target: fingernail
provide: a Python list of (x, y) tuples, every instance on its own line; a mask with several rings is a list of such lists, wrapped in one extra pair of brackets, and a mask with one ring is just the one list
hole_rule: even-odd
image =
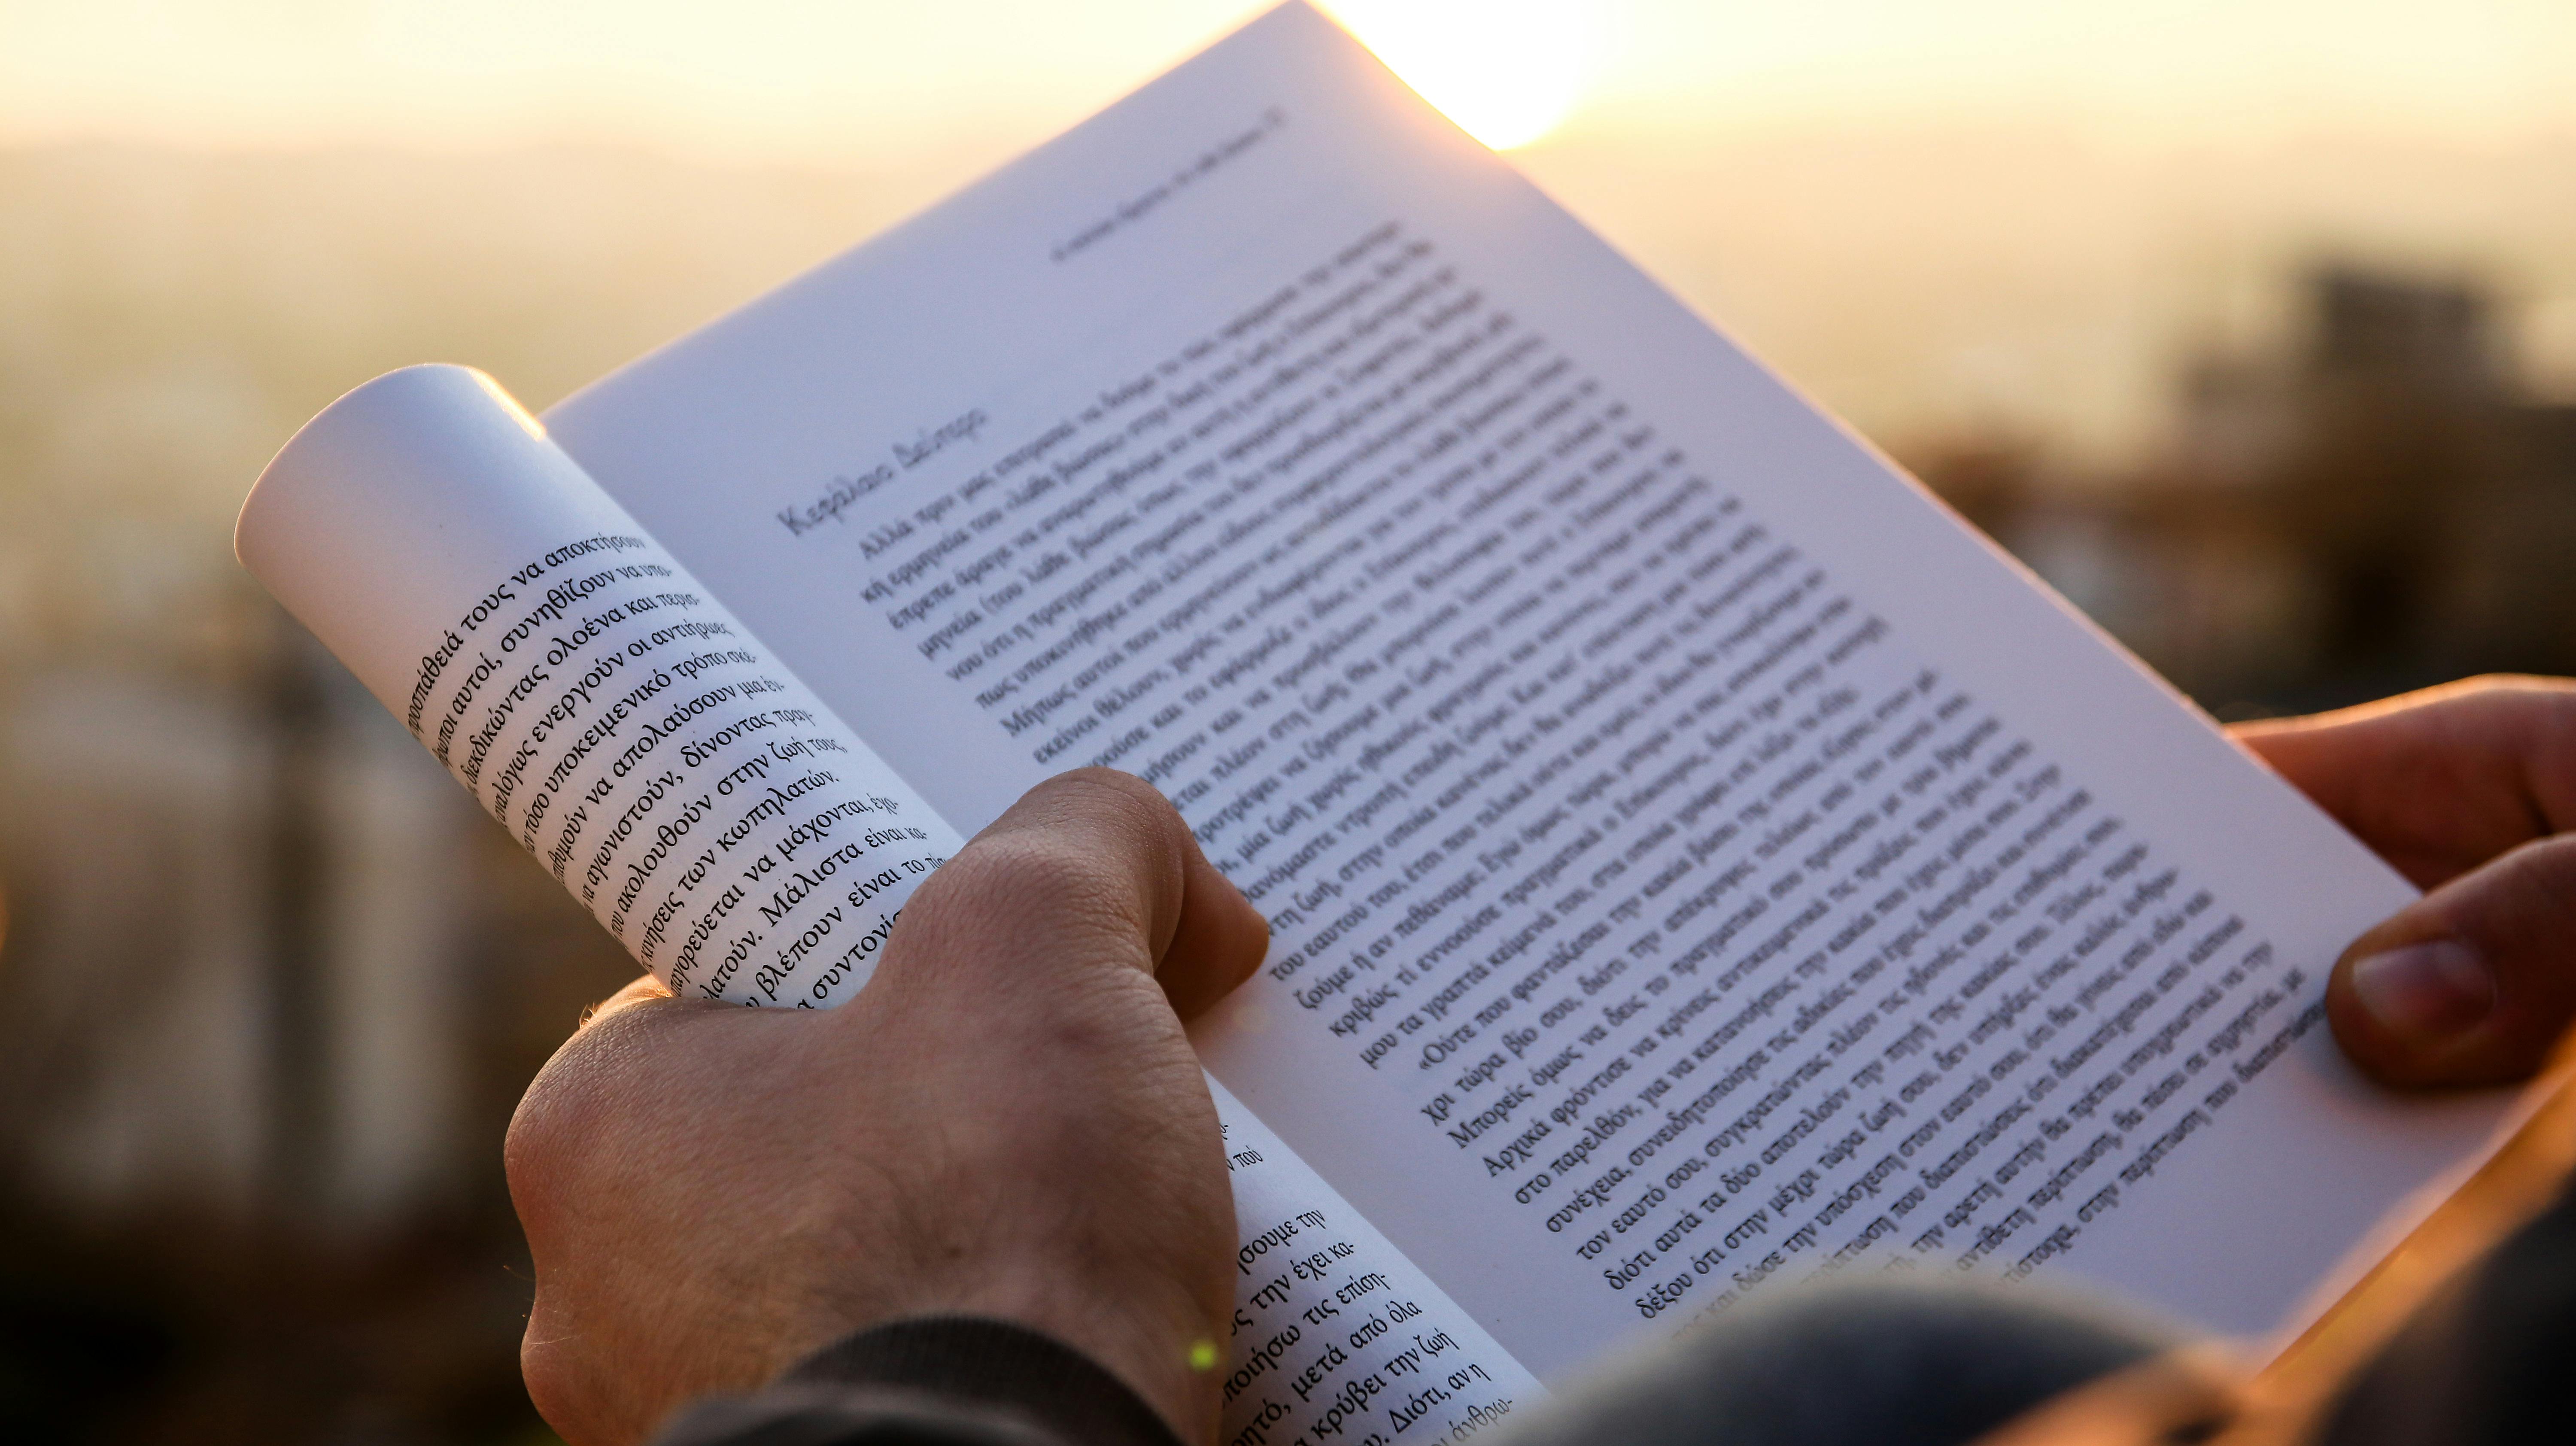
[(2484, 1022), (2496, 1004), (2496, 985), (2492, 972), (2476, 949), (2456, 939), (2441, 939), (2397, 948), (2358, 960), (2350, 970), (2350, 985), (2355, 998), (2385, 1031), (2403, 1041), (2420, 1046), (2445, 1045)]

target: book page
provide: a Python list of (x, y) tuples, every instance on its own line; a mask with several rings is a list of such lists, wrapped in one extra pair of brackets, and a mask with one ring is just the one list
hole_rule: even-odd
[(751, 632), (613, 502), (488, 378), (460, 367), (420, 366), (385, 375), (345, 396), (301, 430), (264, 473), (242, 512), (235, 543), (243, 562), (644, 966), (682, 997), (813, 1008), (841, 1002), (866, 981), (910, 891), (960, 845), (956, 833), (766, 651)]
[(1822, 1270), (1907, 1269), (2106, 1284), (2222, 1331), (2272, 1327), (2384, 1210), (2476, 1148), (2500, 1100), (2399, 1100), (2358, 1080), (2321, 1027), (2324, 973), (2344, 942), (2410, 897), (2406, 885), (2041, 586), (1425, 106), (1327, 21), (1293, 4), (943, 206), (568, 401), (549, 417), (565, 445), (947, 816), (972, 829), (1045, 774), (1098, 762), (1158, 783), (1276, 930), (1265, 973), (1196, 1032), (1211, 1071), (1542, 1380), (1637, 1332), (1663, 1330)]
[[(454, 367), (413, 367), (361, 386), (307, 425), (268, 468), (243, 511), (236, 546), (247, 565), (644, 965), (681, 996), (771, 1007), (826, 1008), (847, 1001), (868, 980), (910, 891), (960, 845), (957, 835), (483, 375)], [(1222, 1417), (1229, 1442), (1464, 1437), (1532, 1397), (1536, 1382), (1231, 1095), (1211, 1080), (1242, 1229)]]
[(1226, 1139), (1229, 1176), (1238, 1222), (1237, 1305), (1231, 1321), (1220, 1435), (1229, 1446), (1462, 1440), (1543, 1395), (1536, 1380), (1220, 1083), (1210, 1082)]

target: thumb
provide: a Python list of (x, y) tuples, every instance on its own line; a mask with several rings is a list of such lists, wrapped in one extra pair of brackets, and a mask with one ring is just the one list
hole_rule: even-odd
[(2405, 1085), (2476, 1085), (2517, 1081), (2535, 1073), (2576, 1014), (2576, 833), (2533, 841), (2443, 885), (2360, 937), (2339, 960), (2329, 985), (2328, 1014), (2343, 1049), (2367, 1072), (2386, 1083)]
[(925, 960), (940, 961), (929, 973), (972, 988), (978, 962), (1000, 968), (1004, 986), (1029, 961), (1120, 963), (1150, 972), (1184, 1020), (1216, 1002), (1256, 970), (1268, 943), (1267, 922), (1206, 858), (1184, 820), (1151, 785), (1129, 775), (1095, 767), (1060, 775), (1037, 785), (923, 884), (889, 948), (883, 971), (901, 977)]

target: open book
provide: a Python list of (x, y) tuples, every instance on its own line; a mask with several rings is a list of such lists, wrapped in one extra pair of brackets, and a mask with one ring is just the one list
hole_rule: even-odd
[(1245, 1445), (1462, 1437), (1597, 1352), (1831, 1271), (1915, 1270), (2105, 1284), (2228, 1332), (2294, 1323), (2375, 1220), (2478, 1150), (2500, 1102), (2395, 1100), (2347, 1071), (2321, 1025), (2324, 972), (2345, 941), (2410, 897), (2404, 883), (1983, 539), (1667, 296), (1313, 11), (1292, 3), (962, 195), (566, 401), (539, 424), (473, 372), (420, 367), (363, 386), (298, 434), (245, 505), (241, 557), (636, 956), (682, 995), (807, 1008), (859, 988), (909, 891), (969, 834), (1050, 772), (1105, 763), (1157, 783), (1275, 929), (1263, 974), (1194, 1029), (1225, 1123), (1242, 1235), (1224, 1429)]

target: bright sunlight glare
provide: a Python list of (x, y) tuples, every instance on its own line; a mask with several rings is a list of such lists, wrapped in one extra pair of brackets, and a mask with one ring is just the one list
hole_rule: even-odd
[(1528, 144), (1550, 132), (1572, 112), (1590, 78), (1598, 40), (1596, 6), (1583, 0), (1325, 0), (1332, 13), (1409, 85), (1473, 137), (1498, 151)]

